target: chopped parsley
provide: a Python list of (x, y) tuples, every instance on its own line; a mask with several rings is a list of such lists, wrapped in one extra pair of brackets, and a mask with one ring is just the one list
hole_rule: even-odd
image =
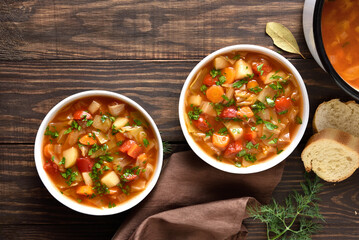
[(222, 97), (225, 101), (229, 101), (229, 99), (226, 95), (222, 95)]
[(278, 140), (278, 138), (276, 138), (272, 139), (272, 140), (267, 143), (269, 144), (276, 144)]
[(66, 182), (65, 180), (66, 184), (68, 184), (70, 186), (76, 178), (78, 176), (78, 172), (74, 172), (70, 169), (67, 169), (66, 172), (62, 173), (61, 172), (61, 176), (67, 180)]
[(258, 93), (262, 91), (263, 89), (258, 86), (257, 86), (253, 88), (250, 88), (249, 91), (250, 91), (257, 94)]
[(105, 114), (101, 116), (101, 122), (103, 123), (107, 120), (105, 119), (109, 119), (112, 123), (113, 122), (115, 121), (115, 117), (114, 117), (109, 114)]
[(91, 149), (89, 150), (88, 155), (91, 156), (92, 154), (100, 149), (100, 146), (95, 143), (96, 144), (92, 145)]
[(224, 107), (221, 103), (210, 103), (213, 107), (215, 110), (218, 116), (219, 115), (220, 115)]
[(279, 153), (283, 152), (283, 150), (279, 150), (277, 147), (277, 154), (281, 154)]
[(86, 126), (89, 127), (93, 124), (93, 120), (87, 120), (86, 122)]
[(109, 202), (108, 208), (112, 208), (116, 207), (116, 204), (114, 203)]
[(134, 122), (136, 126), (141, 126), (142, 125), (142, 121), (141, 121), (138, 119), (133, 119)]
[(257, 159), (255, 155), (252, 155), (246, 152), (245, 150), (241, 150), (237, 155), (237, 157), (243, 157), (244, 159), (245, 160), (251, 162), (255, 162)]
[(244, 79), (237, 81), (232, 84), (232, 87), (235, 88), (241, 88), (244, 84), (248, 83), (248, 80)]
[(225, 127), (224, 127), (218, 130), (218, 132), (219, 134), (224, 136), (227, 135), (228, 135), (228, 129)]
[(268, 130), (273, 130), (278, 128), (278, 126), (270, 122), (266, 121), (264, 121), (264, 123)]
[(61, 161), (59, 163), (60, 166), (61, 164), (64, 165), (65, 164), (65, 160), (66, 160), (64, 156)]
[(236, 60), (238, 60), (242, 57), (240, 56), (242, 55), (238, 54), (236, 55), (231, 59)]
[(278, 113), (280, 115), (286, 114), (288, 111), (289, 110), (285, 110)]
[(235, 162), (234, 165), (239, 168), (243, 167), (242, 166), (240, 162)]
[(99, 159), (104, 161), (111, 162), (112, 162), (114, 158), (108, 154), (104, 154), (106, 155), (99, 156)]
[(298, 116), (297, 115), (296, 119), (295, 119), (297, 124), (302, 124), (302, 119)]
[(149, 143), (149, 141), (145, 138), (144, 137), (143, 142), (144, 146), (147, 147), (148, 147)]
[(214, 131), (214, 129), (210, 129), (207, 133), (206, 131), (206, 136), (209, 137), (213, 135)]
[(276, 74), (280, 71), (278, 70), (269, 78), (272, 79), (281, 79), (282, 77)]
[(260, 72), (261, 77), (262, 76), (264, 72), (262, 69), (262, 68), (264, 64), (259, 65), (257, 67), (257, 71)]
[(257, 100), (254, 104), (251, 105), (251, 107), (254, 113), (257, 113), (265, 109), (266, 109), (266, 107), (261, 101)]
[(226, 77), (225, 76), (221, 76), (218, 78), (218, 82), (217, 80), (216, 85), (220, 86), (226, 81)]
[(208, 89), (206, 85), (202, 85), (200, 89), (203, 94), (206, 95), (206, 90)]
[(258, 125), (264, 123), (263, 119), (259, 116), (257, 115), (255, 115), (256, 123)]
[(210, 72), (210, 74), (212, 77), (213, 78), (218, 77), (216, 76), (221, 76), (221, 71), (219, 70), (217, 70), (213, 68)]
[(193, 105), (191, 105), (191, 106), (193, 110), (189, 112), (188, 113), (188, 117), (193, 120), (198, 120), (199, 118), (199, 116), (202, 112), (202, 110), (197, 107), (193, 107)]
[(54, 126), (55, 131), (52, 131), (48, 128), (50, 127), (47, 127), (44, 135), (47, 135), (53, 138), (57, 138), (59, 135), (59, 133), (57, 132), (55, 127)]
[(250, 140), (246, 145), (246, 148), (249, 149), (254, 149), (252, 148), (258, 149), (259, 145), (259, 143), (258, 143), (254, 145)]
[(265, 99), (267, 103), (270, 107), (274, 107), (275, 105), (275, 101), (273, 100), (269, 97), (265, 97)]

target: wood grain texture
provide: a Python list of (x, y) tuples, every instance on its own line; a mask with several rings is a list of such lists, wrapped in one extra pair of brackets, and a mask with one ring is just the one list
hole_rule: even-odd
[[(179, 125), (178, 114), (178, 99), (184, 82), (188, 74), (197, 63), (196, 61), (109, 61), (36, 61), (14, 62), (0, 62), (0, 143), (33, 143), (37, 130), (42, 120), (50, 109), (60, 101), (68, 96), (81, 91), (96, 89), (108, 90), (120, 93), (133, 99), (146, 109), (154, 119), (165, 141), (185, 141)], [(313, 116), (315, 109), (322, 101), (331, 99), (335, 96), (344, 100), (349, 100), (348, 96), (334, 84), (328, 75), (323, 72), (313, 60), (295, 60), (291, 61), (298, 69), (306, 83), (311, 105), (311, 116)]]
[[(0, 172), (0, 211), (1, 215), (0, 222), (0, 236), (10, 236), (9, 239), (47, 239), (50, 230), (57, 234), (55, 239), (62, 239), (72, 233), (68, 226), (77, 230), (71, 236), (81, 239), (95, 239), (101, 234), (107, 238), (111, 237), (117, 228), (126, 218), (128, 212), (106, 217), (97, 217), (84, 215), (71, 210), (59, 203), (49, 194), (37, 175), (33, 158), (33, 145), (0, 145), (0, 158), (2, 162)], [(343, 239), (354, 239), (359, 233), (358, 225), (359, 218), (355, 211), (359, 212), (359, 190), (353, 187), (359, 180), (359, 171), (352, 176), (342, 183), (324, 183), (324, 188), (320, 195), (321, 201), (320, 208), (326, 220), (323, 231), (313, 238), (316, 239), (330, 239), (334, 236)], [(299, 182), (303, 181), (304, 168), (299, 156), (305, 144), (301, 144), (287, 160), (283, 177), (274, 194), (275, 199), (282, 199), (292, 190), (300, 190)], [(265, 234), (265, 229), (262, 223), (249, 219), (244, 221), (250, 232), (249, 239), (262, 239)], [(189, 149), (187, 144), (172, 144), (175, 152)], [(14, 229), (20, 225), (22, 229), (16, 234), (11, 234)], [(21, 233), (34, 238), (22, 237)], [(38, 231), (40, 226), (45, 231)], [(91, 224), (85, 227), (84, 222)], [(91, 227), (94, 223), (98, 227)]]
[[(291, 30), (299, 43), (305, 56), (310, 57), (302, 32), (301, 23), (303, 0), (264, 0), (257, 0), (189, 1), (162, 0), (150, 1), (145, 0), (135, 1), (104, 0), (100, 1), (88, 0), (67, 1), (61, 0), (48, 1), (30, 0), (1, 0), (0, 7), (0, 58), (4, 60), (15, 59), (171, 59), (199, 59), (220, 48), (225, 46), (243, 43), (251, 43), (274, 48), (270, 37), (265, 35), (265, 26), (268, 21), (274, 21), (282, 23)], [(292, 54), (284, 54), (291, 57), (299, 57)]]

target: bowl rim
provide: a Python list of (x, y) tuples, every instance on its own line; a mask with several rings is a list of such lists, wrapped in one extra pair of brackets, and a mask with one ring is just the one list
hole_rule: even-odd
[(348, 94), (355, 99), (359, 101), (359, 91), (346, 82), (336, 71), (332, 65), (326, 53), (323, 42), (321, 25), (322, 15), (323, 6), (325, 1), (323, 0), (316, 0), (314, 8), (313, 19), (313, 32), (316, 49), (321, 62), (324, 68), (330, 75), (337, 85), (341, 88)]
[[(71, 209), (84, 214), (99, 216), (111, 215), (123, 212), (133, 207), (139, 203), (151, 192), (158, 180), (162, 168), (163, 160), (163, 148), (161, 136), (156, 124), (150, 115), (137, 103), (131, 99), (121, 94), (109, 91), (101, 90), (88, 90), (90, 91), (85, 91), (74, 94), (67, 97), (55, 105), (46, 115), (42, 121), (36, 135), (34, 150), (35, 165), (39, 176), (42, 182), (53, 197), (61, 203)], [(146, 189), (127, 201), (113, 208), (108, 208), (102, 209), (81, 204), (61, 194), (57, 188), (53, 183), (43, 168), (42, 147), (45, 130), (49, 123), (55, 116), (58, 111), (68, 104), (77, 100), (88, 97), (97, 97), (95, 96), (112, 97), (130, 105), (141, 113), (149, 123), (153, 130), (156, 139), (157, 139), (159, 148), (158, 150), (157, 165), (152, 177), (146, 188)]]
[[(285, 58), (281, 55), (267, 48), (261, 46), (249, 44), (240, 44), (225, 47), (213, 52), (200, 61), (192, 70), (186, 79), (182, 88), (179, 103), (179, 108), (178, 110), (181, 129), (187, 142), (196, 155), (211, 166), (223, 171), (236, 174), (251, 174), (267, 170), (275, 166), (287, 158), (295, 149), (304, 135), (309, 119), (309, 100), (304, 81), (299, 73), (293, 65)], [(301, 91), (303, 104), (302, 119), (302, 123), (297, 132), (295, 137), (288, 147), (287, 146), (281, 154), (277, 155), (269, 160), (244, 168), (238, 168), (232, 165), (220, 162), (211, 157), (204, 152), (191, 137), (187, 130), (184, 118), (184, 103), (186, 91), (195, 74), (205, 65), (214, 59), (214, 57), (232, 51), (245, 51), (258, 53), (269, 57), (277, 61), (288, 68), (288, 69), (294, 76), (296, 78)]]

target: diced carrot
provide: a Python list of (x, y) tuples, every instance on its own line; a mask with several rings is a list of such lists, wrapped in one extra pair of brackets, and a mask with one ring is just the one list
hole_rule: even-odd
[(91, 196), (94, 192), (91, 186), (83, 185), (85, 186), (79, 186), (76, 191), (77, 194), (82, 195)]
[(96, 142), (97, 144), (97, 140), (91, 137), (87, 134), (83, 136), (79, 139), (79, 142), (84, 145), (94, 145)]
[(126, 141), (119, 147), (119, 151), (125, 153), (127, 153), (129, 149), (130, 149), (133, 144), (136, 144), (136, 142), (132, 140), (128, 140)]
[(237, 112), (237, 115), (243, 118), (247, 117), (248, 118), (253, 117), (254, 115), (254, 114), (250, 107), (246, 106), (245, 107), (241, 107)]
[(217, 133), (214, 133), (212, 137), (212, 142), (214, 146), (220, 148), (220, 149), (224, 149), (229, 143), (230, 139), (229, 136), (225, 135), (221, 135)]
[(146, 153), (143, 153), (137, 157), (137, 161), (138, 160), (141, 162), (146, 161), (148, 159)]
[(254, 88), (258, 86), (258, 84), (256, 80), (250, 80), (247, 84), (247, 88), (248, 90), (252, 88)]
[(49, 144), (45, 145), (44, 149), (44, 153), (45, 157), (51, 158), (53, 156), (54, 152), (54, 146), (52, 144)]
[(108, 194), (112, 195), (117, 193), (119, 189), (117, 188), (119, 187), (112, 187), (110, 188), (109, 189), (109, 193)]
[(117, 143), (118, 142), (123, 141), (127, 138), (123, 135), (123, 133), (118, 132), (118, 134), (117, 132), (115, 136), (116, 138)]
[(225, 82), (226, 84), (230, 84), (233, 83), (235, 75), (235, 72), (233, 68), (232, 67), (228, 67), (221, 70), (222, 75), (226, 77), (226, 81)]
[(135, 159), (141, 154), (143, 153), (143, 151), (142, 147), (141, 147), (135, 143), (136, 144), (133, 144), (127, 152), (127, 154), (131, 157)]
[(214, 85), (210, 87), (209, 87), (206, 92), (206, 95), (209, 100), (214, 103), (218, 103), (222, 101), (223, 100), (222, 96), (224, 95), (224, 91), (222, 87), (220, 86)]
[(246, 130), (245, 131), (244, 136), (243, 136), (245, 140), (250, 141), (253, 143), (255, 143), (255, 140), (257, 136), (257, 132), (253, 131), (249, 129), (248, 129)]

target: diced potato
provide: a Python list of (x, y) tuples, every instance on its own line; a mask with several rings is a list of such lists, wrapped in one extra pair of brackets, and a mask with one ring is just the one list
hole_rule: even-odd
[(89, 172), (83, 172), (82, 175), (84, 181), (87, 186), (92, 186), (93, 184), (93, 182), (89, 174)]
[(240, 125), (239, 123), (235, 122), (226, 122), (228, 123), (224, 123), (224, 124), (234, 139), (235, 140), (236, 140), (240, 139), (243, 135), (243, 129)]
[(125, 118), (117, 118), (113, 124), (114, 125), (112, 125), (114, 129), (119, 130), (120, 130), (120, 128), (124, 127), (129, 121), (129, 119), (124, 117)]
[(240, 59), (234, 64), (235, 76), (235, 80), (242, 79), (248, 76), (248, 75), (252, 75), (253, 73), (251, 66), (246, 62), (242, 59)]
[(282, 71), (276, 72), (278, 71), (271, 71), (266, 77), (263, 82), (265, 83), (263, 84), (268, 84), (272, 82), (282, 80), (287, 77), (286, 73), (285, 73)]
[(77, 159), (79, 154), (77, 149), (74, 147), (72, 147), (64, 151), (63, 152), (63, 156), (65, 159), (65, 168), (69, 168), (75, 165)]
[(100, 115), (96, 115), (94, 118), (92, 126), (96, 129), (98, 129), (102, 131), (102, 132), (106, 132), (110, 129), (111, 125), (111, 121), (108, 119), (107, 119), (103, 122), (101, 121), (101, 117)]
[(202, 97), (199, 95), (191, 95), (189, 98), (188, 102), (189, 104), (194, 106), (198, 106), (200, 105), (202, 101)]
[(95, 101), (91, 101), (93, 102), (89, 105), (88, 109), (91, 114), (93, 114), (100, 108), (101, 104)]
[(230, 66), (230, 64), (224, 56), (219, 56), (221, 57), (216, 57), (214, 60), (214, 67), (217, 69), (222, 69)]
[(110, 114), (117, 117), (125, 108), (125, 104), (120, 104), (116, 103), (112, 105), (110, 105), (108, 106)]
[(109, 140), (108, 136), (101, 132), (97, 131), (93, 131), (93, 133), (96, 137), (100, 143), (101, 144), (103, 144), (109, 141)]
[(132, 184), (131, 187), (131, 192), (136, 192), (144, 190), (146, 186), (146, 181), (144, 180), (138, 180)]
[(116, 186), (120, 181), (120, 179), (117, 174), (113, 171), (110, 172), (103, 177), (102, 176), (101, 182), (107, 186), (109, 188)]

